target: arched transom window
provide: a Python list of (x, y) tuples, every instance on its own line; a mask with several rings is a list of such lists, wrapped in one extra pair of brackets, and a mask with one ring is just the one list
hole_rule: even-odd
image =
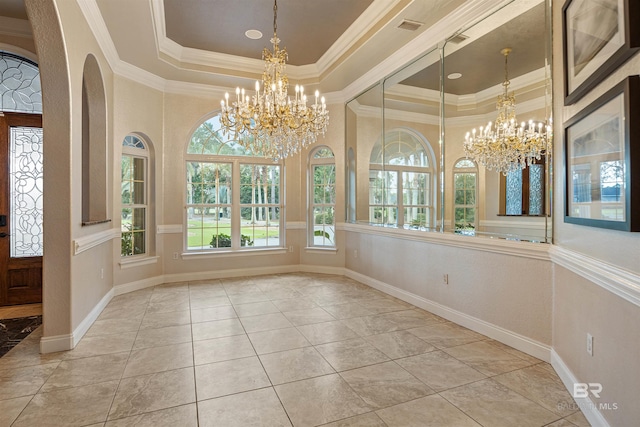
[(384, 142), (380, 140), (373, 147), (370, 158), (369, 191), (370, 222), (374, 223), (396, 225), (400, 227), (433, 227), (435, 219), (434, 214), (435, 194), (436, 182), (433, 151), (424, 137), (413, 130), (402, 128), (398, 128), (385, 133)]

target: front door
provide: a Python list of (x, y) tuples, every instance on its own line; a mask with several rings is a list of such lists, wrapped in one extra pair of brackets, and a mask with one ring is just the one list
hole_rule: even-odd
[(0, 296), (0, 306), (42, 302), (42, 259), (43, 243), (42, 226), (43, 199), (42, 195), (43, 183), (42, 121), (40, 114), (0, 113)]

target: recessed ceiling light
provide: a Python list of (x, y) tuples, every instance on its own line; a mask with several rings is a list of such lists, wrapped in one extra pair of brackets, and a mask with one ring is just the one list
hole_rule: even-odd
[(462, 74), (458, 72), (454, 72), (456, 73), (452, 73), (447, 76), (448, 79), (453, 80), (458, 79), (462, 77)]
[(263, 36), (262, 32), (258, 31), (260, 30), (250, 29), (245, 32), (246, 37), (247, 37), (254, 40), (261, 39)]

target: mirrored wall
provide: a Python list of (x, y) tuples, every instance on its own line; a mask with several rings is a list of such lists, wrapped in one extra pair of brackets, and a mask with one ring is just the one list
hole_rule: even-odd
[(477, 134), (498, 116), (498, 97), (506, 90), (515, 96), (515, 123), (526, 122), (525, 128), (545, 126), (551, 118), (550, 27), (550, 6), (548, 1), (515, 0), (484, 19), (454, 33), (422, 56), (347, 103), (346, 110), (347, 189), (348, 197), (347, 221), (389, 227), (541, 242), (551, 242), (551, 146), (551, 138), (544, 139), (542, 151), (523, 169), (519, 167), (503, 173), (490, 170), (464, 148), (466, 133)]

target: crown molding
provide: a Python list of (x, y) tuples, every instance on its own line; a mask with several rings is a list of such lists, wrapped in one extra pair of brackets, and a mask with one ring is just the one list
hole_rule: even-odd
[(484, 16), (508, 4), (512, 0), (472, 0), (466, 2), (444, 18), (437, 22), (411, 41), (367, 72), (343, 90), (347, 99), (353, 98), (386, 76), (390, 75), (397, 70), (399, 64), (407, 64), (436, 47), (435, 41), (442, 41), (456, 32), (456, 30), (462, 28), (470, 22), (476, 21), (479, 17)]
[(96, 0), (76, 0), (90, 28), (110, 66), (114, 70), (118, 67), (120, 63), (124, 63), (120, 58), (114, 43), (111, 38), (105, 22), (97, 5)]
[(9, 36), (32, 39), (33, 37), (31, 26), (28, 20), (0, 16), (0, 34), (4, 35)]

